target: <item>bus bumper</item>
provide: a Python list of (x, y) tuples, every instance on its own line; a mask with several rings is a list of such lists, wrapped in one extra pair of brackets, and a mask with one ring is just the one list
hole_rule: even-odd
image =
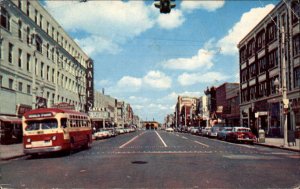
[(26, 148), (23, 150), (25, 154), (32, 154), (41, 153), (54, 152), (61, 151), (62, 149), (62, 147), (60, 146), (53, 146), (55, 147), (51, 147), (35, 148)]

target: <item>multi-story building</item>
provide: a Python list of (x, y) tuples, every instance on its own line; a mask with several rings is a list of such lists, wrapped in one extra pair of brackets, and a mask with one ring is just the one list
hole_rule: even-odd
[[(8, 0), (0, 1), (0, 19), (1, 17), (0, 27), (0, 114), (13, 115), (21, 116), (24, 110), (33, 108), (43, 107), (62, 102), (68, 103), (74, 105), (79, 110), (84, 110), (88, 107), (91, 108), (93, 104), (93, 86), (93, 62), (88, 56), (63, 29), (59, 24), (43, 7), (38, 1), (20, 0), (16, 1)], [(86, 74), (89, 69), (90, 73)]]
[(202, 126), (203, 127), (208, 125), (209, 121), (209, 116), (207, 100), (207, 96), (205, 95), (203, 96), (201, 96), (198, 101), (196, 111), (196, 115), (197, 115), (200, 122), (200, 126)]
[(235, 126), (240, 126), (240, 101), (239, 92), (240, 88), (239, 87), (239, 83), (238, 86), (228, 90), (226, 94), (226, 99), (228, 108), (226, 116), (226, 122), (228, 125)]
[[(229, 92), (236, 89), (238, 90), (239, 88), (239, 84), (237, 83), (227, 83), (227, 82), (221, 85), (216, 88), (216, 107), (217, 105), (216, 114), (218, 118), (219, 119), (223, 121), (221, 122), (228, 124), (228, 120), (227, 115), (230, 114), (230, 105), (228, 102), (228, 98)], [(237, 104), (237, 107), (239, 107), (239, 104)], [(231, 105), (233, 105), (232, 103)]]
[(216, 102), (216, 89), (213, 85), (211, 88), (207, 87), (207, 88), (204, 92), (205, 96), (206, 94), (207, 102), (207, 108), (210, 121), (211, 120), (215, 120), (217, 119), (216, 114), (217, 107)]
[[(287, 0), (279, 2), (276, 6), (266, 17), (261, 20), (259, 24), (246, 35), (238, 44), (240, 60), (240, 90), (241, 102), (240, 106), (241, 118), (241, 123), (250, 127), (255, 133), (260, 128), (264, 129), (267, 135), (274, 136), (282, 136), (284, 131), (284, 126), (283, 121), (285, 116), (284, 113), (287, 113), (288, 123), (288, 130), (300, 130), (300, 41), (300, 26), (299, 22), (300, 10), (299, 0)], [(282, 90), (285, 86), (283, 82), (286, 84), (288, 104), (288, 108), (284, 111), (283, 102), (283, 95)], [(277, 87), (277, 82), (280, 85)]]
[(193, 119), (194, 121), (194, 116), (196, 112), (197, 100), (199, 100), (195, 97), (183, 96), (178, 96), (177, 105), (176, 103), (175, 112), (175, 117), (176, 121), (175, 125), (178, 126), (183, 126), (188, 127), (186, 126), (191, 126), (194, 124)]

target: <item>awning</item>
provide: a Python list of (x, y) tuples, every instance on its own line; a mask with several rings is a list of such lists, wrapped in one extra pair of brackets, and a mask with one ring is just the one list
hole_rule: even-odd
[(0, 121), (5, 122), (7, 122), (12, 124), (16, 123), (14, 124), (21, 124), (22, 122), (21, 118), (9, 116), (0, 116)]

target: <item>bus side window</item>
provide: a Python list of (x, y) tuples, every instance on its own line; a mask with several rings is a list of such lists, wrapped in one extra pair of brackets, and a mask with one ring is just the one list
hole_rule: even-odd
[(62, 128), (66, 128), (67, 126), (67, 119), (66, 118), (62, 118), (61, 121), (61, 126)]

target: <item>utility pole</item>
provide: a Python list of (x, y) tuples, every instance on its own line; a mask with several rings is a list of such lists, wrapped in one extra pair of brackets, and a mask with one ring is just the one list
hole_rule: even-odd
[(281, 27), (282, 41), (281, 45), (282, 59), (282, 96), (283, 106), (284, 124), (284, 146), (288, 146), (288, 142), (287, 137), (288, 139), (287, 117), (287, 113), (289, 112), (285, 111), (290, 107), (288, 107), (289, 101), (287, 98), (287, 94), (286, 81), (286, 68), (285, 51), (285, 35), (284, 26)]

